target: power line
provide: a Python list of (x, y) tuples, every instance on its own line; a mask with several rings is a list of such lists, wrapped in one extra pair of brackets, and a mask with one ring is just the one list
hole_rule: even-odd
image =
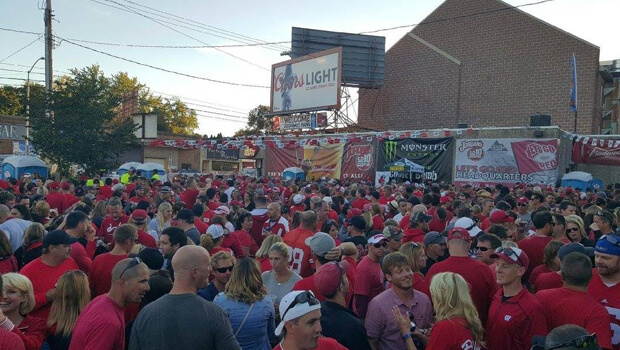
[(247, 117), (243, 117), (227, 114), (216, 112), (205, 110), (192, 108), (194, 111), (199, 112), (207, 113), (215, 115), (223, 116), (233, 118), (240, 120), (243, 120), (247, 122), (248, 118)]
[(121, 60), (143, 66), (151, 68), (157, 70), (169, 73), (187, 77), (195, 79), (207, 81), (215, 83), (224, 84), (235, 86), (245, 87), (260, 88), (264, 88), (269, 89), (269, 86), (258, 85), (238, 83), (219, 80), (203, 77), (197, 76), (190, 74), (175, 71), (159, 67), (129, 59), (125, 58), (102, 51), (86, 46), (76, 43), (66, 39), (62, 39), (66, 42), (72, 45), (88, 50)]
[(0, 59), (0, 63), (13, 56), (30, 46), (39, 40), (39, 37), (28, 44), (21, 48), (16, 51), (8, 56), (1, 60)]
[[(6, 77), (0, 77), (0, 79), (17, 80), (23, 81), (27, 81), (27, 79), (23, 78)], [(43, 82), (44, 82), (44, 80), (32, 79), (30, 79), (30, 81)]]
[(170, 96), (185, 100), (195, 101), (207, 104), (212, 105), (230, 108), (231, 109), (236, 109), (245, 113), (246, 112), (251, 109), (245, 109), (233, 106), (223, 104), (215, 103), (198, 99), (182, 96), (177, 95), (159, 91), (151, 91), (151, 92), (156, 94)]
[(18, 33), (27, 34), (42, 35), (42, 33), (33, 32), (29, 31), (19, 30), (8, 28), (6, 28), (0, 27), (0, 30), (5, 31), (13, 32)]
[[(0, 64), (3, 65), (7, 65), (21, 67), (30, 68), (30, 66), (25, 65), (21, 64), (11, 63), (1, 62)], [(73, 73), (66, 71), (58, 70), (54, 70), (52, 71), (68, 75), (74, 75)], [(34, 69), (43, 70), (46, 68), (40, 67), (36, 67), (35, 65)]]
[[(14, 72), (23, 73), (27, 73), (27, 71), (17, 70), (4, 68), (0, 68), (0, 71)], [(40, 72), (31, 72), (31, 74), (37, 74), (44, 75), (44, 73)]]
[(72, 38), (67, 39), (78, 42), (101, 45), (121, 47), (146, 48), (176, 49), (188, 49), (223, 48), (235, 48), (254, 47), (263, 46), (268, 44), (281, 43), (290, 43), (290, 41), (284, 41), (268, 43), (242, 44), (213, 45), (160, 45), (138, 44), (129, 44), (95, 41), (78, 39)]
[[(143, 14), (113, 0), (105, 0), (105, 1), (113, 3), (128, 9), (130, 11), (140, 16), (148, 19), (177, 33), (187, 37), (200, 43), (204, 45), (209, 45), (209, 44), (178, 30), (171, 27), (163, 23), (159, 20)], [(229, 56), (242, 61), (249, 64), (261, 69), (268, 71), (270, 71), (270, 69), (261, 66), (253, 62), (249, 61), (218, 48), (214, 49)], [(100, 3), (99, 1), (95, 0), (90, 0), (94, 2)]]
[(247, 124), (247, 121), (244, 121), (236, 119), (230, 119), (219, 117), (202, 114), (196, 114), (197, 117), (207, 118), (234, 122)]

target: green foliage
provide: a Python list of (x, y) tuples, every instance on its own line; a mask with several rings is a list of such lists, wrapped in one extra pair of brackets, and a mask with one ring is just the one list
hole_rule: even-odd
[(62, 77), (56, 81), (54, 90), (51, 96), (51, 107), (54, 113), (48, 113), (37, 107), (31, 107), (31, 136), (33, 145), (37, 153), (59, 166), (60, 172), (66, 172), (73, 163), (80, 166), (90, 173), (116, 166), (118, 157), (124, 152), (139, 144), (134, 135), (136, 127), (130, 118), (118, 118), (116, 112), (122, 98), (113, 93), (113, 81), (105, 76), (97, 64), (80, 70), (72, 69), (73, 77)]
[(248, 118), (248, 122), (247, 126), (243, 129), (238, 130), (235, 134), (235, 136), (262, 135), (270, 134), (274, 133), (273, 126), (273, 118), (263, 116), (269, 112), (269, 107), (264, 105), (260, 105), (249, 112)]
[(16, 116), (21, 114), (23, 107), (21, 103), (19, 94), (17, 89), (12, 87), (6, 86), (8, 87), (0, 87), (0, 115), (7, 115)]

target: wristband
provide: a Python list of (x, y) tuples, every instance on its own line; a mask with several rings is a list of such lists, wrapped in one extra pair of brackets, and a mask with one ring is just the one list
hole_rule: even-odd
[(411, 333), (408, 333), (402, 336), (403, 341), (405, 341), (410, 338), (412, 338), (412, 337)]

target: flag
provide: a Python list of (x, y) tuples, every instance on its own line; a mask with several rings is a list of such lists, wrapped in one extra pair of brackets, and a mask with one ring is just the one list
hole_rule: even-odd
[(577, 75), (576, 58), (574, 53), (571, 58), (571, 79), (570, 102), (570, 110), (574, 112), (577, 112)]

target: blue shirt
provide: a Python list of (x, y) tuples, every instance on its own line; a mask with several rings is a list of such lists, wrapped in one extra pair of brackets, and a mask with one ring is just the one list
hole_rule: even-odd
[[(254, 306), (241, 330), (237, 334), (236, 339), (243, 350), (271, 350), (269, 339), (274, 336), (275, 326), (275, 310), (274, 305), (270, 297), (265, 296), (262, 300), (255, 302)], [(228, 313), (233, 331), (233, 335), (237, 331), (239, 327), (249, 310), (250, 304), (234, 300), (228, 299), (224, 293), (220, 293), (216, 297), (213, 302)]]
[(213, 282), (210, 282), (206, 288), (198, 290), (197, 293), (200, 297), (204, 298), (205, 300), (213, 302), (214, 298), (220, 293), (216, 287)]

